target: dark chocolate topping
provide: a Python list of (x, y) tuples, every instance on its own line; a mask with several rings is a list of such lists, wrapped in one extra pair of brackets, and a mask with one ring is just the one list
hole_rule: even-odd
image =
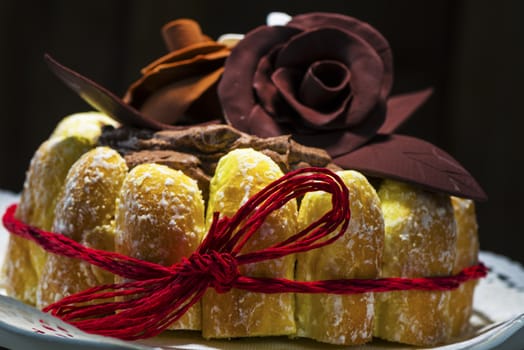
[(239, 148), (252, 148), (265, 154), (274, 160), (285, 173), (295, 169), (309, 166), (326, 167), (333, 169), (340, 169), (332, 161), (329, 155), (322, 149), (303, 146), (292, 140), (289, 135), (267, 138), (261, 138), (241, 132), (228, 125), (207, 125), (188, 128), (181, 130), (167, 130), (155, 132), (127, 127), (114, 128), (105, 127), (99, 139), (99, 144), (113, 148), (123, 155), (130, 168), (143, 163), (155, 163), (162, 164), (181, 171), (198, 181), (201, 190), (206, 198), (210, 179), (214, 174), (219, 159), (230, 151)]

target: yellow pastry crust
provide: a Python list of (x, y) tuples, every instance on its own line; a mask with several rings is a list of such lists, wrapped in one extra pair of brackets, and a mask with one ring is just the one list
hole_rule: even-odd
[[(478, 233), (478, 227), (474, 202), (472, 200), (451, 196), (451, 202), (453, 207), (457, 230), (456, 255), (453, 271), (455, 274), (467, 267), (472, 266), (478, 263), (479, 242)], [(459, 336), (468, 330), (470, 326), (469, 321), (473, 311), (473, 301), (474, 291), (477, 283), (476, 279), (460, 285), (458, 289), (451, 291), (451, 295), (449, 307), (451, 320), (451, 336), (455, 337)]]
[(80, 136), (87, 139), (94, 144), (98, 139), (101, 134), (103, 127), (109, 125), (115, 127), (119, 125), (115, 120), (102, 113), (93, 111), (76, 113), (63, 118), (56, 126), (50, 137), (57, 137)]
[[(179, 262), (184, 257), (188, 257), (196, 250), (202, 239), (205, 227), (204, 218), (204, 204), (201, 193), (195, 180), (191, 179), (180, 171), (171, 169), (163, 165), (151, 164), (142, 164), (132, 169), (125, 178), (119, 198), (116, 213), (116, 231), (115, 250), (125, 255), (166, 266)], [(185, 313), (183, 317), (170, 326), (171, 329), (201, 330), (201, 304), (197, 303)]]
[[(207, 291), (203, 299), (203, 326), (202, 333), (205, 338), (227, 338), (253, 336), (294, 335), (296, 331), (294, 316), (295, 302), (293, 294), (261, 294), (232, 289), (229, 293), (219, 294), (212, 290)], [(207, 225), (210, 225), (213, 213), (217, 211), (223, 216), (231, 216), (253, 195), (270, 183), (283, 175), (282, 171), (269, 157), (251, 149), (236, 149), (220, 159), (210, 185), (210, 194), (207, 212)], [(297, 226), (297, 206), (295, 201), (291, 201), (275, 213), (271, 214), (259, 230), (243, 248), (243, 252), (254, 251), (284, 240), (296, 232)], [(294, 279), (295, 256), (292, 255), (271, 261), (241, 266), (239, 271), (245, 275), (259, 277), (277, 277)]]
[[(29, 224), (45, 230), (51, 230), (55, 215), (55, 208), (57, 200), (62, 190), (67, 173), (74, 162), (84, 153), (93, 147), (88, 139), (75, 136), (52, 138), (43, 143), (36, 152), (31, 161), (26, 177), (22, 194), (16, 213), (17, 218)], [(6, 281), (8, 295), (12, 296), (26, 303), (36, 305), (36, 293), (41, 274), (47, 258), (47, 253), (34, 242), (15, 236), (10, 236), (4, 266), (2, 272)]]
[[(16, 213), (16, 217), (29, 224), (45, 230), (51, 230), (55, 217), (55, 207), (58, 199), (63, 189), (65, 179), (70, 168), (82, 154), (95, 147), (103, 125), (119, 125), (115, 121), (98, 112), (88, 112), (75, 114), (63, 118), (48, 139), (38, 148), (33, 157), (27, 172), (21, 197)], [(42, 271), (47, 259), (47, 254), (38, 246), (34, 243), (15, 236), (10, 236), (5, 262), (2, 268), (2, 275), (6, 282), (8, 295), (12, 296), (34, 306), (37, 302), (36, 293)]]
[[(114, 251), (114, 216), (117, 196), (128, 169), (122, 157), (115, 151), (106, 147), (98, 147), (88, 152), (73, 164), (66, 177), (64, 189), (60, 195), (57, 203), (52, 231), (62, 234), (88, 247), (110, 251)], [(67, 296), (98, 285), (113, 283), (115, 278), (112, 274), (81, 261), (57, 255), (50, 254), (45, 264), (39, 283), (37, 293), (37, 307), (42, 308)]]
[[(386, 179), (381, 186), (378, 193), (381, 200), (385, 226), (385, 240), (382, 273), (382, 277), (409, 277), (446, 276), (452, 273), (455, 260), (456, 228), (453, 210), (449, 196), (424, 191), (414, 186)], [(449, 308), (450, 292), (432, 291), (402, 291), (398, 292), (376, 293), (375, 336), (391, 341), (423, 346), (434, 345), (450, 339), (450, 317)]]
[[(379, 275), (382, 257), (384, 233), (384, 225), (379, 199), (374, 189), (363, 175), (355, 171), (342, 171), (337, 173), (342, 178), (349, 190), (351, 217), (349, 226), (344, 236), (327, 246), (297, 255), (296, 279), (302, 281), (354, 278), (375, 278)], [(296, 314), (297, 322), (297, 335), (332, 344), (354, 345), (366, 343), (372, 339), (374, 315), (374, 296), (372, 292), (357, 295), (311, 294), (296, 294), (297, 306)], [(298, 220), (300, 228), (305, 228), (331, 209), (331, 196), (324, 192), (313, 192), (305, 195), (301, 203)]]

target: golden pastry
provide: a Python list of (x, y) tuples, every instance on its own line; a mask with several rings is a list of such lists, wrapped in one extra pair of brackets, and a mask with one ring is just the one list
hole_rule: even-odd
[[(204, 203), (196, 181), (185, 175), (180, 171), (171, 169), (163, 165), (151, 164), (142, 164), (131, 170), (124, 181), (118, 203), (116, 214), (116, 233), (115, 250), (122, 254), (143, 260), (169, 266), (180, 261), (184, 257), (189, 257), (196, 249), (203, 238), (205, 225), (204, 220)], [(181, 318), (172, 325), (169, 329), (184, 329), (197, 330), (201, 329), (201, 306), (198, 302)]]
[[(207, 291), (203, 299), (203, 326), (202, 333), (205, 338), (227, 338), (253, 336), (294, 335), (296, 331), (294, 316), (295, 306), (294, 295), (290, 293), (278, 294), (260, 294), (233, 289), (227, 293), (219, 294), (212, 290)], [(218, 163), (215, 174), (210, 183), (210, 192), (207, 210), (207, 225), (209, 226), (214, 212), (219, 212), (223, 216), (231, 216), (253, 195), (270, 183), (283, 175), (282, 171), (269, 157), (251, 149), (237, 149), (222, 157)], [(278, 211), (270, 215), (259, 230), (243, 248), (243, 252), (254, 251), (284, 240), (296, 232), (297, 224), (297, 206), (295, 201), (291, 201)], [(241, 266), (239, 271), (245, 275), (259, 277), (276, 277), (293, 279), (294, 275), (295, 255), (285, 257), (265, 262)]]
[[(385, 235), (382, 277), (412, 277), (449, 276), (453, 271), (455, 256), (456, 228), (450, 196), (427, 192), (410, 185), (386, 179), (381, 186), (378, 193), (381, 200), (385, 226)], [(376, 293), (375, 336), (387, 340), (422, 346), (433, 345), (444, 342), (450, 338), (451, 330), (449, 308), (450, 292), (434, 291), (400, 291), (400, 292)]]
[(102, 113), (92, 111), (90, 112), (76, 113), (63, 118), (57, 125), (50, 137), (55, 137), (80, 136), (89, 140), (94, 144), (98, 139), (101, 134), (103, 127), (109, 125), (115, 127), (119, 125), (115, 120)]
[[(56, 206), (55, 215), (52, 231), (62, 234), (91, 248), (114, 251), (114, 218), (116, 199), (124, 178), (127, 173), (127, 167), (122, 157), (115, 151), (106, 147), (98, 147), (86, 153), (71, 167), (66, 178), (64, 189), (60, 195)], [(42, 308), (67, 296), (97, 285), (113, 283), (114, 279), (112, 274), (76, 259), (50, 254), (47, 259), (39, 283), (37, 293), (37, 307)]]
[[(297, 255), (296, 279), (304, 281), (353, 278), (377, 278), (380, 271), (384, 234), (384, 225), (379, 199), (374, 189), (363, 175), (355, 171), (342, 171), (337, 174), (342, 178), (350, 192), (351, 221), (345, 234), (335, 242), (327, 246)], [(322, 342), (347, 345), (364, 344), (372, 339), (374, 315), (374, 293), (365, 293), (356, 295), (314, 294), (296, 294), (297, 335), (315, 339)], [(305, 195), (300, 207), (298, 219), (299, 228), (305, 228), (331, 209), (331, 195), (324, 192), (313, 192)]]
[[(22, 194), (15, 216), (26, 223), (48, 231), (52, 229), (52, 224), (54, 220), (57, 199), (63, 188), (64, 180), (71, 165), (85, 152), (92, 148), (92, 144), (89, 140), (76, 136), (68, 137), (54, 137), (43, 143), (32, 158), (26, 177)], [(7, 294), (33, 306), (36, 302), (36, 290), (47, 256), (44, 250), (31, 241), (15, 236), (10, 236), (3, 272), (7, 283)]]
[[(458, 273), (463, 269), (474, 265), (478, 263), (479, 242), (478, 235), (478, 227), (476, 217), (475, 206), (472, 200), (451, 196), (451, 202), (453, 206), (457, 230), (456, 255), (453, 272), (454, 274)], [(449, 306), (451, 321), (451, 336), (459, 336), (465, 332), (469, 326), (469, 322), (472, 312), (474, 290), (478, 280), (472, 280), (460, 285), (459, 288), (451, 292), (451, 297)]]

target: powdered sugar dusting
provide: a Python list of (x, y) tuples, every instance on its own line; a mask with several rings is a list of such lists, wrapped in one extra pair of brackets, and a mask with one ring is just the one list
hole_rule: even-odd
[[(114, 222), (115, 200), (127, 170), (125, 162), (114, 150), (100, 146), (88, 152), (78, 159), (70, 169), (66, 178), (64, 189), (59, 198), (56, 207), (56, 214), (52, 230), (67, 236), (89, 247), (112, 251), (114, 247)], [(113, 283), (113, 277), (106, 272), (82, 262), (59, 256), (51, 255), (45, 263), (37, 292), (37, 305), (42, 307), (71, 294), (99, 284)]]
[(407, 185), (387, 180), (378, 192), (381, 199), (386, 231), (383, 276), (395, 276), (412, 277), (450, 274), (453, 268), (455, 257), (456, 230), (452, 207), (448, 197), (437, 195), (422, 191), (413, 189)]
[[(171, 169), (163, 165), (151, 164), (143, 164), (134, 168), (125, 179), (118, 202), (116, 217), (116, 238), (115, 245), (118, 252), (143, 260), (169, 266), (192, 254), (201, 242), (204, 232), (204, 204), (201, 193), (195, 180), (191, 179), (180, 171)], [(200, 303), (197, 303), (180, 319), (172, 325), (170, 329), (201, 329)]]
[[(217, 294), (213, 292), (206, 294), (203, 306), (203, 337), (232, 337), (294, 334), (296, 330), (294, 318), (294, 294), (262, 294), (233, 290), (226, 294)], [(283, 175), (278, 166), (268, 157), (251, 149), (237, 149), (224, 156), (218, 163), (215, 175), (211, 180), (207, 219), (209, 226), (212, 213), (217, 211), (226, 216), (231, 216), (253, 195), (270, 183)], [(245, 252), (258, 250), (285, 239), (296, 232), (296, 204), (293, 200), (276, 212), (270, 215), (261, 227), (250, 239), (241, 251)], [(243, 265), (240, 269), (243, 275), (261, 277), (280, 277), (292, 279), (294, 275), (294, 255), (261, 263)]]
[[(426, 192), (412, 186), (394, 181), (385, 180), (379, 191), (385, 223), (385, 242), (382, 275), (386, 277), (419, 277), (451, 274), (455, 263), (456, 228), (453, 210), (449, 197), (442, 195)], [(452, 332), (450, 312), (457, 312), (450, 309), (451, 292), (430, 291), (432, 292), (396, 292), (380, 293), (377, 297), (375, 335), (384, 339), (419, 345), (430, 345), (439, 343), (449, 338)], [(422, 318), (421, 310), (426, 310)]]
[[(351, 220), (345, 235), (328, 246), (298, 255), (296, 278), (300, 280), (316, 280), (346, 278), (373, 278), (379, 275), (383, 244), (384, 226), (378, 196), (373, 188), (362, 174), (352, 171), (338, 172), (344, 181), (350, 192)], [(298, 335), (329, 343), (350, 345), (365, 343), (371, 339), (373, 330), (374, 310), (374, 297), (370, 292), (362, 295), (343, 296), (333, 295), (297, 295)], [(323, 192), (307, 193), (302, 202), (299, 213), (299, 226), (302, 228), (317, 219), (331, 208), (331, 196)]]

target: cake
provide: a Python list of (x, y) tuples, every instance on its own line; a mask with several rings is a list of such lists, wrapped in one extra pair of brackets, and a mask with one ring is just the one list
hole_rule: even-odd
[[(276, 26), (261, 26), (238, 40), (214, 41), (202, 33), (196, 22), (184, 19), (169, 23), (162, 29), (170, 53), (150, 64), (122, 99), (92, 81), (48, 57), (47, 62), (54, 73), (98, 111), (67, 116), (33, 155), (15, 217), (27, 224), (71, 238), (87, 247), (109, 251), (167, 267), (177, 266), (196, 251), (213, 224), (214, 213), (230, 218), (253, 196), (289, 171), (309, 167), (331, 168), (341, 178), (349, 194), (351, 220), (344, 235), (327, 246), (239, 267), (240, 275), (305, 282), (350, 279), (419, 278), (456, 275), (477, 263), (478, 239), (474, 200), (485, 200), (485, 194), (469, 173), (448, 154), (425, 141), (394, 133), (398, 127), (430, 94), (429, 90), (390, 97), (392, 82), (392, 53), (386, 40), (370, 25), (342, 14), (314, 13), (294, 17)], [(256, 293), (234, 288), (228, 291), (210, 289), (175, 322), (167, 325), (166, 329), (199, 331), (205, 339), (272, 336), (303, 337), (330, 344), (354, 345), (367, 343), (376, 338), (425, 347), (448, 342), (468, 330), (476, 280), (469, 280), (453, 290), (410, 290), (356, 293), (351, 295), (296, 293)], [(14, 235), (10, 239), (3, 272), (9, 295), (40, 309), (88, 288), (119, 282), (131, 282), (82, 261), (47, 253), (34, 243)], [(279, 244), (314, 223), (331, 209), (330, 194), (312, 191), (274, 211), (241, 251), (248, 252)], [(127, 300), (124, 295), (105, 302)]]

